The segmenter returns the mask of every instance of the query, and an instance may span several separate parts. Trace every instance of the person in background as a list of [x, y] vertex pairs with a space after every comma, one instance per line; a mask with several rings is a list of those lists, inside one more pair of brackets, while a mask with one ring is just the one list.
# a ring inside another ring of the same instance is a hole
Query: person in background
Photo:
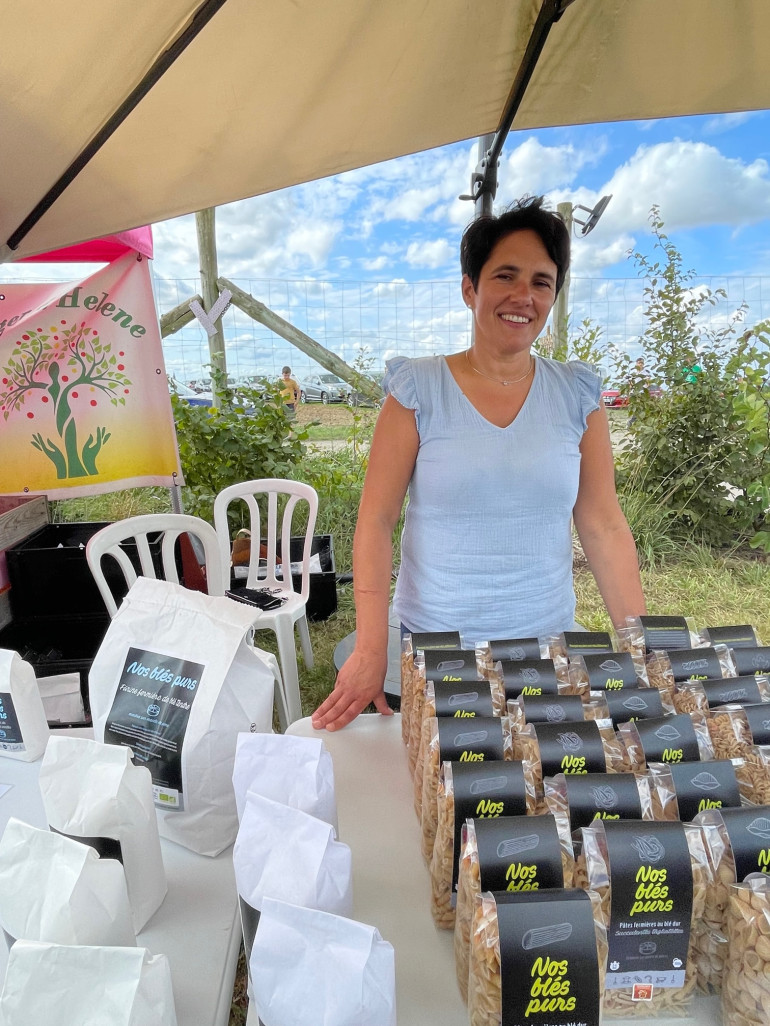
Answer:
[[300, 395], [300, 389], [298, 384], [295, 379], [291, 376], [291, 368], [287, 366], [282, 367], [281, 387], [281, 394], [284, 406], [288, 416], [293, 419], [296, 414], [296, 406], [299, 401]]
[[357, 619], [355, 648], [337, 676], [334, 690], [313, 715], [313, 726], [336, 731], [350, 722], [371, 702], [383, 715], [389, 712], [384, 694], [393, 536], [407, 490], [409, 495], [393, 609], [407, 631], [457, 630], [474, 640], [554, 634], [575, 628], [575, 598], [572, 573], [572, 519], [613, 624], [646, 612], [634, 541], [616, 496], [613, 459], [606, 413], [600, 402], [601, 380], [585, 362], [558, 362], [533, 355], [531, 349], [544, 327], [570, 263], [570, 236], [560, 217], [544, 208], [542, 198], [528, 198], [502, 214], [475, 219], [466, 229], [461, 242], [462, 296], [473, 314], [473, 342], [468, 350], [450, 356], [390, 360], [383, 386], [387, 396], [374, 431], [354, 540], [354, 585]]

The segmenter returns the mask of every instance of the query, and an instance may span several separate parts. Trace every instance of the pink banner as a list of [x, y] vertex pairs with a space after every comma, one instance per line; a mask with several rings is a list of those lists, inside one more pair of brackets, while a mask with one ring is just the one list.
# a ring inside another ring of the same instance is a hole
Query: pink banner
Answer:
[[148, 258], [153, 258], [153, 243], [151, 226], [145, 226], [41, 254], [24, 258], [18, 262], [110, 262], [130, 251], [137, 252]]
[[45, 493], [58, 498], [98, 493], [136, 486], [182, 484], [182, 480], [159, 329], [147, 261], [131, 251], [80, 282], [0, 285], [0, 494]]

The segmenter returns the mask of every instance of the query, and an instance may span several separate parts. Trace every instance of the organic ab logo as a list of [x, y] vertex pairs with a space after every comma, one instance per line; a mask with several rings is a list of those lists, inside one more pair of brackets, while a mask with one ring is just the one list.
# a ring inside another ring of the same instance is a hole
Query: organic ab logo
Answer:
[[85, 322], [68, 325], [63, 319], [58, 326], [30, 330], [16, 342], [13, 356], [3, 369], [0, 381], [0, 411], [6, 421], [27, 406], [26, 417], [31, 421], [39, 420], [48, 426], [52, 420], [58, 440], [44, 436], [41, 430], [31, 433], [30, 444], [53, 462], [58, 480], [98, 475], [97, 458], [111, 436], [104, 426], [97, 426], [82, 443], [78, 436], [78, 421], [88, 406], [97, 407], [100, 401], [108, 399], [112, 406], [124, 405], [131, 382], [124, 372], [123, 351], [113, 356], [111, 344], [101, 342], [96, 329], [87, 328]]

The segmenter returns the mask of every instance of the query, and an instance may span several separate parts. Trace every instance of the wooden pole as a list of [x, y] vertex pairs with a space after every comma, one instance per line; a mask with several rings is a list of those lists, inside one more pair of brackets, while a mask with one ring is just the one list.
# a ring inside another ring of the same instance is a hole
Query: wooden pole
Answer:
[[196, 295], [186, 300], [165, 314], [160, 318], [161, 336], [164, 338], [176, 332], [196, 318], [190, 307], [190, 303], [197, 300], [203, 306], [203, 300], [200, 295]]
[[[216, 302], [219, 296], [215, 222], [215, 208], [207, 208], [195, 213], [199, 252], [201, 287], [204, 311], [208, 312]], [[216, 333], [209, 337], [209, 347], [212, 368], [226, 375], [226, 357], [224, 333], [220, 319], [216, 325]]]
[[248, 315], [288, 341], [329, 371], [351, 384], [354, 388], [374, 400], [380, 400], [383, 396], [382, 390], [374, 381], [350, 367], [344, 361], [240, 288], [226, 278], [220, 277], [216, 282], [218, 290], [227, 289], [232, 293], [232, 303]]
[[[554, 358], [566, 361], [568, 344], [569, 295], [570, 279], [570, 273], [568, 269], [560, 291], [555, 301], [552, 316], [555, 340], [554, 345]], [[557, 210], [564, 220], [571, 242], [572, 234], [572, 218], [573, 208], [570, 202], [557, 204]]]

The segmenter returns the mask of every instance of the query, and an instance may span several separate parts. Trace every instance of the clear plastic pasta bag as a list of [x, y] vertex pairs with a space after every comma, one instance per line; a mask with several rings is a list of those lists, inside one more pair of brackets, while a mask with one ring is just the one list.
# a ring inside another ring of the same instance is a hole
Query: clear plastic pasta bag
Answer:
[[649, 779], [646, 775], [629, 773], [594, 773], [569, 775], [561, 773], [544, 779], [545, 802], [548, 812], [568, 817], [572, 833], [598, 819], [653, 819], [653, 803]]
[[707, 725], [706, 718], [702, 713], [694, 712], [618, 724], [617, 734], [626, 751], [628, 761], [633, 772], [642, 772], [647, 768], [648, 762], [706, 761], [714, 759], [714, 751]]
[[724, 1026], [766, 1026], [770, 1004], [770, 880], [763, 876], [753, 876], [740, 883], [731, 885], [726, 921], [727, 943], [727, 962], [722, 995], [722, 1014]]
[[485, 890], [514, 892], [573, 887], [574, 855], [568, 819], [560, 815], [544, 815], [503, 817], [491, 820], [481, 819], [466, 820], [462, 828], [454, 939], [455, 961], [458, 983], [463, 999], [467, 1001], [467, 989], [471, 926], [475, 898]]
[[710, 808], [736, 808], [741, 806], [742, 789], [739, 774], [738, 760], [710, 760], [705, 766], [702, 762], [664, 763], [649, 762], [649, 776], [653, 792], [654, 818], [658, 820], [679, 820], [690, 823], [700, 812]]

